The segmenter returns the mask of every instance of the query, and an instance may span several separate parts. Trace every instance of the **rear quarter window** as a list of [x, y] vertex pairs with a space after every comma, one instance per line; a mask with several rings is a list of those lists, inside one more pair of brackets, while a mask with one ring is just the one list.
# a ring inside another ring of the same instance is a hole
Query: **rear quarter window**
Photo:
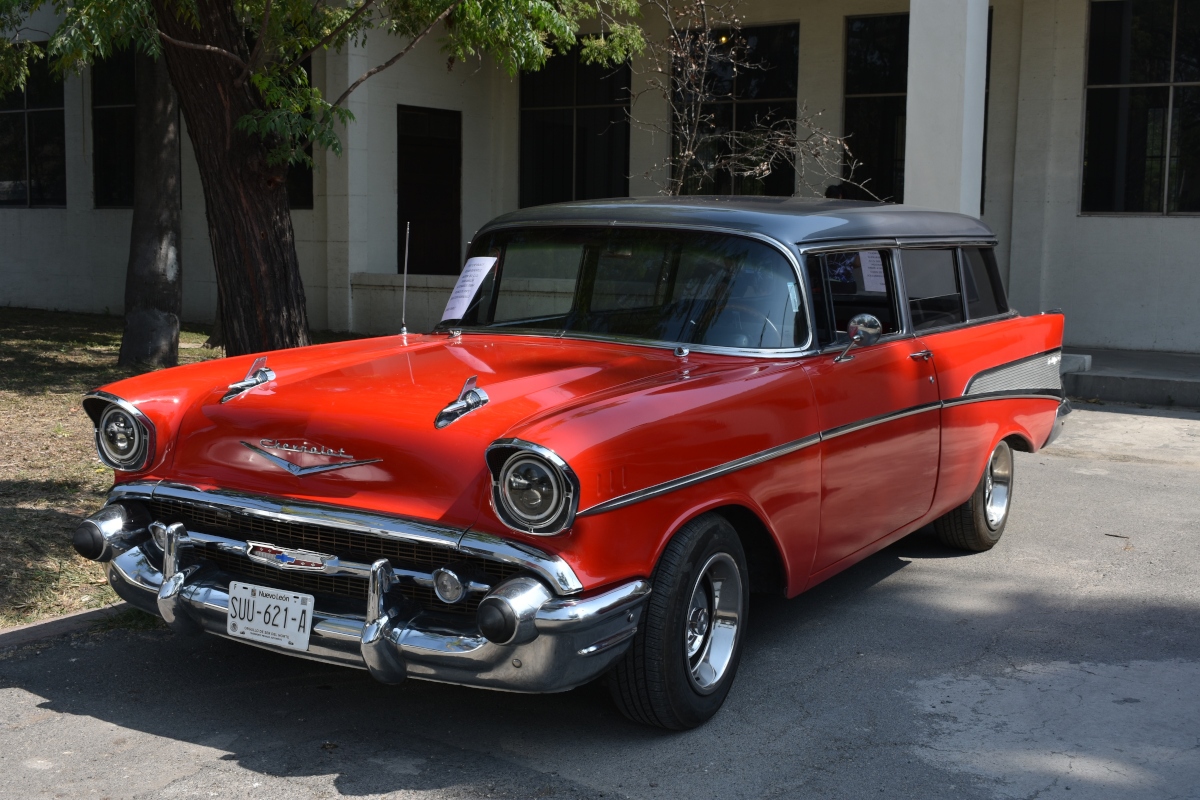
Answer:
[[970, 319], [979, 319], [1006, 313], [1009, 309], [1000, 279], [993, 248], [962, 248], [963, 262], [964, 293], [967, 301], [968, 315]]

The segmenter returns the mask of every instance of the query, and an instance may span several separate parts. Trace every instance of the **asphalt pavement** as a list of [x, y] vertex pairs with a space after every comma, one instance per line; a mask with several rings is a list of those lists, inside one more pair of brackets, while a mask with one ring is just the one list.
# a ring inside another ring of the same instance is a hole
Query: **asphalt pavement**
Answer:
[[77, 634], [0, 652], [0, 797], [357, 798], [593, 797], [669, 798], [1200, 798], [1200, 412], [1089, 406], [1073, 415], [1062, 439], [1043, 454], [1017, 454], [1015, 505], [1002, 543], [986, 554], [961, 554], [942, 548], [926, 529], [792, 601], [755, 598], [741, 672], [722, 712], [701, 730], [671, 734], [628, 723], [610, 704], [602, 684], [552, 696], [521, 696], [412, 681], [398, 687], [377, 686], [366, 674], [292, 659], [212, 637], [181, 639], [161, 630]]

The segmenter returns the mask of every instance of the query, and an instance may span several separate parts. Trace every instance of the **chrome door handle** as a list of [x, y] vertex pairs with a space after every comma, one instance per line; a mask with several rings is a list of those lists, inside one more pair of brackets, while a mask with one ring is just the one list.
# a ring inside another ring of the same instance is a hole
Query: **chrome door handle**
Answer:
[[909, 356], [910, 359], [928, 361], [933, 358], [933, 353], [928, 350], [922, 350], [922, 351], [911, 353]]

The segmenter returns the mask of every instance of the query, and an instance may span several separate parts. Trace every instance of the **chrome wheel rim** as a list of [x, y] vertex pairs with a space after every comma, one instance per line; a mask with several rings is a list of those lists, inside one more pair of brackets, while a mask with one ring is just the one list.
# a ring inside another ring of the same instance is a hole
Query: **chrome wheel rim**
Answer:
[[684, 650], [690, 683], [702, 695], [715, 691], [727, 673], [737, 645], [743, 615], [742, 602], [742, 578], [735, 561], [727, 553], [719, 553], [712, 556], [700, 571], [692, 590], [684, 622]]
[[1012, 451], [1007, 444], [1001, 443], [992, 454], [984, 478], [984, 501], [986, 521], [991, 531], [998, 529], [1006, 517], [1010, 501], [1013, 470]]

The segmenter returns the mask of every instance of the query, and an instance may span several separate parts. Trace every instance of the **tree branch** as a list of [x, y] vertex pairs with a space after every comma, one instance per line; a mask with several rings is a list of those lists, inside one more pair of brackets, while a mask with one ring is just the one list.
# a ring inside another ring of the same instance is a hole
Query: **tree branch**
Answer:
[[264, 15], [262, 23], [253, 49], [250, 54], [245, 67], [243, 71], [235, 81], [235, 85], [240, 86], [244, 83], [251, 71], [253, 65], [263, 49], [263, 44], [270, 17], [272, 0], [265, 0]]
[[189, 49], [205, 52], [209, 52], [220, 55], [233, 61], [240, 66], [248, 69], [248, 64], [235, 54], [229, 51], [216, 47], [208, 45], [187, 42], [176, 39], [159, 30], [157, 32], [161, 39], [180, 48]]
[[[292, 71], [306, 58], [310, 56], [319, 49], [331, 43], [335, 38], [374, 4], [376, 0], [365, 0], [362, 6], [358, 9], [340, 25], [315, 45], [292, 61], [283, 72], [287, 73]], [[314, 3], [313, 9], [315, 13], [316, 4]]]
[[431, 32], [434, 27], [446, 19], [462, 0], [455, 0], [442, 12], [420, 33], [416, 35], [404, 49], [386, 62], [366, 72], [350, 85], [332, 105], [334, 107], [340, 106], [358, 86], [374, 75], [385, 70], [396, 63], [427, 35]]

